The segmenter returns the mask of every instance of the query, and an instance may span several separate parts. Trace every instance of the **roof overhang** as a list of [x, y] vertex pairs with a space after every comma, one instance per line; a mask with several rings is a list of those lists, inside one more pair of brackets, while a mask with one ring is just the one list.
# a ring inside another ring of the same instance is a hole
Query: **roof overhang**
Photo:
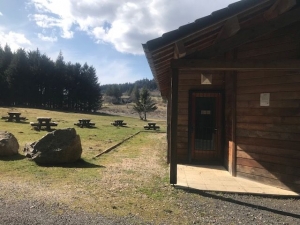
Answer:
[[[225, 8], [212, 13], [211, 15], [198, 19], [194, 22], [180, 27], [176, 30], [164, 34], [160, 37], [149, 41], [145, 44], [143, 44], [143, 48], [153, 75], [157, 83], [163, 97], [167, 97], [170, 92], [171, 84], [171, 61], [175, 59], [188, 58], [194, 58], [209, 59], [223, 53], [227, 50], [232, 49], [255, 38], [271, 32], [291, 22], [290, 15], [285, 18], [286, 23], [276, 24], [284, 17], [284, 13], [299, 5], [299, 0], [243, 0], [232, 4]], [[256, 28], [255, 35], [248, 33], [249, 29], [253, 30], [253, 25], [260, 20], [260, 25], [265, 24], [265, 27]], [[300, 20], [300, 12], [292, 14], [293, 21]], [[240, 38], [243, 33], [251, 39], [244, 38], [241, 42]], [[236, 44], [228, 45], [229, 42], [233, 42]], [[225, 48], [220, 52], [220, 47]], [[272, 25], [268, 25], [271, 21]]]
[[283, 71], [290, 70], [300, 70], [300, 60], [272, 60], [268, 61], [264, 60], [265, 61], [259, 60], [229, 60], [231, 61], [224, 60], [220, 60], [212, 59], [208, 60], [196, 59], [178, 59], [171, 61], [171, 67], [173, 68], [180, 69], [199, 70], [199, 69], [207, 71], [211, 70], [218, 71], [233, 71], [231, 70], [240, 71], [253, 71], [257, 70], [264, 71], [271, 71], [276, 70], [274, 71], [283, 70]]

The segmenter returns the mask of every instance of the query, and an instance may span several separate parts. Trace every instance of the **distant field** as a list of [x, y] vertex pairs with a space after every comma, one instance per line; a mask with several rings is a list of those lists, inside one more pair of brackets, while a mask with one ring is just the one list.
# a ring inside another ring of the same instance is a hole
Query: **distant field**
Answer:
[[[114, 104], [109, 101], [105, 101], [104, 100], [102, 108], [98, 111], [101, 112], [108, 113], [116, 115], [120, 115], [138, 118], [138, 114], [133, 110], [134, 103], [133, 102], [125, 104]], [[165, 120], [166, 122], [167, 116], [167, 102], [163, 100], [160, 96], [159, 92], [151, 92], [151, 97], [156, 104], [157, 108], [158, 109], [153, 112], [151, 112], [147, 114], [148, 121], [149, 120]]]
[[[134, 104], [135, 103], [121, 104], [116, 104], [108, 103], [104, 103], [102, 108], [98, 111], [100, 112], [107, 113], [115, 115], [119, 115], [137, 118], [139, 118], [138, 114], [132, 109]], [[166, 104], [164, 103], [160, 103], [162, 104], [157, 104], [158, 109], [157, 110], [153, 112], [147, 113], [147, 120], [162, 120], [166, 121], [167, 110], [166, 109]]]

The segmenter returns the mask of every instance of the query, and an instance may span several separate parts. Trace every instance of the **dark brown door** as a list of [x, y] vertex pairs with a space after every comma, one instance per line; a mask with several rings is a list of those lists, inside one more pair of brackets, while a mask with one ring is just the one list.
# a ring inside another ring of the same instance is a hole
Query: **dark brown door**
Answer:
[[216, 162], [221, 161], [222, 154], [221, 151], [221, 136], [222, 134], [221, 129], [222, 107], [222, 93], [192, 93], [192, 126], [191, 145], [192, 149], [191, 153], [192, 161], [209, 162]]

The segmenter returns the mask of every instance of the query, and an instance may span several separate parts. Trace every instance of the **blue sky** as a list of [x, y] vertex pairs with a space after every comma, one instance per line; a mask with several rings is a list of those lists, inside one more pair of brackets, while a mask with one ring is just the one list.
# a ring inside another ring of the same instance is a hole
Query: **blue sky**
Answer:
[[78, 62], [83, 64], [85, 63], [96, 68], [99, 84], [106, 84], [132, 82], [145, 78], [151, 79], [153, 78], [142, 48], [142, 43], [160, 36], [164, 33], [176, 29], [180, 26], [194, 21], [199, 18], [210, 14], [214, 11], [227, 6], [238, 0], [116, 0], [0, 0], [0, 44], [2, 48], [7, 43], [13, 51], [23, 47], [26, 51], [38, 49], [55, 61], [58, 55], [62, 51], [65, 61], [74, 63]]

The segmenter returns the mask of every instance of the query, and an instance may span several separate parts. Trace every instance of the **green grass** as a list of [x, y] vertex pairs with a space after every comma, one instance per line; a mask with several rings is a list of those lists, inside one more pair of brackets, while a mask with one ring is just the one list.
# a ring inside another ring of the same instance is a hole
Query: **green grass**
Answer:
[[[191, 218], [186, 216], [188, 209], [179, 208], [184, 192], [174, 189], [168, 184], [169, 178], [169, 170], [166, 160], [166, 134], [149, 131], [141, 133], [111, 151], [97, 158], [93, 156], [143, 129], [145, 122], [134, 118], [104, 115], [73, 113], [24, 108], [17, 108], [22, 114], [28, 118], [27, 123], [16, 123], [0, 120], [1, 130], [6, 130], [14, 134], [20, 143], [20, 154], [12, 157], [0, 157], [1, 185], [0, 199], [9, 197], [10, 201], [22, 199], [35, 199], [50, 203], [58, 202], [66, 205], [74, 210], [83, 210], [93, 213], [98, 213], [109, 217], [134, 215], [146, 222], [154, 222], [158, 224], [172, 224], [180, 220], [182, 224], [187, 224]], [[62, 166], [39, 166], [23, 156], [22, 150], [25, 144], [38, 140], [48, 132], [46, 131], [37, 131], [31, 128], [29, 121], [35, 121], [38, 116], [52, 117], [53, 121], [58, 122], [56, 129], [74, 127], [81, 138], [83, 150], [82, 161]], [[95, 129], [79, 128], [73, 125], [79, 118], [90, 118], [96, 125]], [[116, 119], [122, 119], [127, 123], [127, 127], [115, 127], [109, 124]], [[157, 121], [163, 132], [166, 128], [166, 121]], [[0, 115], [5, 116], [10, 108], [0, 108]]]
[[[6, 116], [8, 111], [14, 110], [22, 113], [21, 117], [24, 116], [29, 120], [21, 123], [5, 122], [5, 120], [0, 120], [0, 124], [1, 130], [5, 130], [13, 133], [18, 140], [20, 145], [20, 150], [24, 147], [25, 143], [30, 143], [39, 139], [47, 133], [45, 130], [37, 131], [30, 127], [29, 122], [36, 122], [36, 117], [51, 117], [53, 122], [58, 122], [58, 126], [54, 129], [60, 129], [74, 127], [80, 136], [84, 152], [83, 153], [83, 158], [89, 159], [94, 155], [121, 141], [131, 135], [143, 129], [146, 122], [138, 119], [119, 116], [115, 116], [91, 114], [74, 113], [35, 109], [25, 108], [0, 108], [0, 116]], [[81, 118], [89, 118], [92, 122], [96, 123], [96, 127], [91, 129], [83, 128], [79, 128], [73, 124]], [[109, 124], [116, 119], [121, 119], [128, 124], [126, 127], [116, 127]], [[158, 125], [163, 129], [160, 130], [165, 131], [165, 121], [157, 121]]]
[[[194, 209], [187, 203], [201, 197], [195, 195], [191, 196], [184, 192], [173, 188], [169, 184], [169, 167], [166, 161], [166, 134], [150, 131], [142, 132], [111, 151], [96, 158], [94, 156], [117, 143], [143, 129], [145, 122], [135, 118], [104, 115], [73, 113], [24, 108], [17, 108], [22, 114], [28, 118], [27, 123], [13, 123], [0, 120], [0, 129], [8, 131], [14, 134], [20, 143], [20, 155], [8, 157], [0, 157], [1, 180], [0, 185], [0, 199], [7, 199], [14, 201], [25, 199], [38, 200], [48, 204], [62, 204], [73, 210], [84, 210], [91, 213], [98, 213], [104, 216], [112, 217], [133, 215], [141, 219], [141, 224], [152, 222], [156, 224], [179, 224], [190, 224], [190, 221], [197, 220], [197, 216], [189, 212]], [[74, 127], [80, 136], [83, 149], [82, 159], [78, 162], [61, 166], [39, 166], [24, 157], [22, 150], [25, 144], [38, 140], [48, 132], [46, 131], [37, 131], [31, 128], [29, 121], [35, 121], [38, 116], [52, 117], [53, 121], [58, 122], [56, 129]], [[79, 118], [90, 118], [96, 125], [95, 129], [79, 128], [73, 125]], [[123, 119], [129, 127], [115, 127], [109, 124], [116, 119]], [[0, 116], [6, 115], [10, 108], [0, 108]], [[164, 132], [166, 121], [156, 121]], [[58, 210], [57, 214], [64, 213]]]

